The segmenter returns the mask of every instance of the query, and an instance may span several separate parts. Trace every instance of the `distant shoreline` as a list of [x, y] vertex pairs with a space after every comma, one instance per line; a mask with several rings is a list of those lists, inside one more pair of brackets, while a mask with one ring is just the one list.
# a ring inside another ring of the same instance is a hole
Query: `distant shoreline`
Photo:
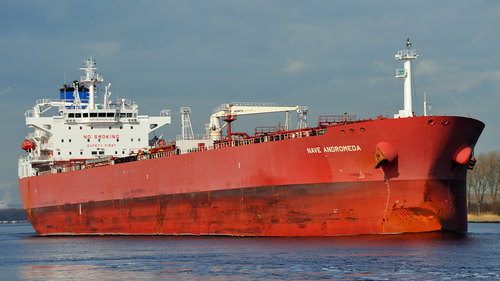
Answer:
[[488, 214], [483, 214], [479, 216], [474, 214], [468, 214], [468, 222], [471, 223], [500, 223], [500, 216], [492, 214], [486, 213]]
[[10, 224], [25, 223], [29, 223], [29, 221], [27, 220], [16, 220], [12, 221], [0, 221], [0, 224]]
[[28, 221], [25, 210], [22, 208], [8, 208], [6, 209], [0, 209], [0, 223], [4, 224], [6, 223], [10, 223], [15, 222], [13, 223], [19, 222], [23, 222]]

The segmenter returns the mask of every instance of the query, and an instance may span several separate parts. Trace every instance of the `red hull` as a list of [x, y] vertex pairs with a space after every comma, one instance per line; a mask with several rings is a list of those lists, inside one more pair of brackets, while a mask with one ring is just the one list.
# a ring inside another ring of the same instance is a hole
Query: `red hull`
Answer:
[[[398, 119], [378, 120], [328, 127], [325, 134], [307, 137], [267, 142], [105, 166], [82, 170], [24, 178], [19, 181], [22, 201], [29, 219], [39, 235], [83, 234], [180, 235], [296, 236], [309, 236], [417, 232], [440, 230], [467, 231], [465, 188], [467, 166], [452, 160], [458, 149], [465, 143], [473, 147], [484, 127], [483, 123], [473, 119], [458, 117], [415, 117]], [[389, 143], [397, 153], [397, 159], [376, 168], [375, 153], [380, 142]]]

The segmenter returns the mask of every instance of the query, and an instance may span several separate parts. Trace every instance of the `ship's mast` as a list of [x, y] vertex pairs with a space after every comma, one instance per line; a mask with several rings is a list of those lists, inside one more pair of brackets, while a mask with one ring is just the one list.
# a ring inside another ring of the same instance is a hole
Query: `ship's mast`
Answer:
[[189, 115], [191, 112], [191, 108], [190, 106], [188, 107], [181, 107], [180, 110], [182, 122], [182, 139], [185, 140], [189, 139], [189, 140], [193, 139], [194, 136], [191, 124]]
[[395, 58], [404, 62], [404, 69], [396, 69], [396, 78], [404, 79], [404, 109], [399, 111], [399, 114], [395, 114], [395, 118], [404, 117], [409, 117], [413, 116], [412, 105], [412, 87], [411, 89], [412, 84], [411, 77], [412, 77], [411, 70], [412, 72], [411, 63], [412, 60], [418, 58], [418, 55], [416, 54], [416, 50], [410, 50], [411, 46], [412, 46], [408, 37], [406, 45], [407, 50], [399, 51]]
[[90, 59], [85, 60], [83, 64], [87, 67], [85, 68], [80, 68], [80, 70], [84, 70], [86, 74], [85, 76], [81, 76], [80, 81], [88, 85], [89, 89], [89, 101], [88, 108], [91, 109], [95, 109], [94, 92], [94, 86], [99, 83], [100, 83], [104, 80], [103, 79], [99, 74], [94, 71], [98, 68], [96, 68], [92, 67], [96, 65], [95, 60], [92, 60], [92, 56], [90, 56]]
[[109, 89], [111, 85], [111, 83], [108, 83], [108, 86], [105, 86], [104, 102], [104, 106], [103, 104], [104, 109], [108, 109], [108, 99], [111, 94], [111, 91], [110, 93]]

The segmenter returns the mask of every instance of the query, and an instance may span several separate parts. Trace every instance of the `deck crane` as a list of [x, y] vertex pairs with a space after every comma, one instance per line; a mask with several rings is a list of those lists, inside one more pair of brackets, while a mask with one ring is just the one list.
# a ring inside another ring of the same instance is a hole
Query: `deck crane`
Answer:
[[[273, 103], [238, 102], [234, 102], [229, 104], [223, 104], [213, 110], [210, 120], [210, 124], [205, 125], [208, 133], [209, 133], [212, 140], [222, 140], [222, 131], [227, 125], [228, 129], [228, 136], [230, 139], [232, 135], [231, 130], [231, 122], [236, 120], [237, 116], [242, 115], [259, 114], [263, 113], [286, 112], [286, 121], [284, 129], [289, 131], [290, 127], [290, 111], [296, 111], [298, 115], [298, 124], [297, 129], [306, 128], [306, 115], [308, 111], [307, 106], [278, 106]], [[220, 124], [220, 118], [226, 122], [222, 127]]]

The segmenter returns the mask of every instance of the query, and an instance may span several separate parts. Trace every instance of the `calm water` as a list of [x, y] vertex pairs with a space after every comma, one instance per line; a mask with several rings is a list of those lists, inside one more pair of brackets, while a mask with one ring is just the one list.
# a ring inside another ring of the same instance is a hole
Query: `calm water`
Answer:
[[388, 280], [392, 279], [427, 280], [485, 280], [500, 279], [500, 224], [469, 224], [469, 234], [437, 233], [391, 235], [366, 235], [342, 237], [304, 238], [238, 238], [216, 237], [38, 237], [29, 223], [0, 225], [0, 280], [78, 280], [82, 279], [131, 280], [157, 279], [240, 280], [270, 279], [289, 280]]

